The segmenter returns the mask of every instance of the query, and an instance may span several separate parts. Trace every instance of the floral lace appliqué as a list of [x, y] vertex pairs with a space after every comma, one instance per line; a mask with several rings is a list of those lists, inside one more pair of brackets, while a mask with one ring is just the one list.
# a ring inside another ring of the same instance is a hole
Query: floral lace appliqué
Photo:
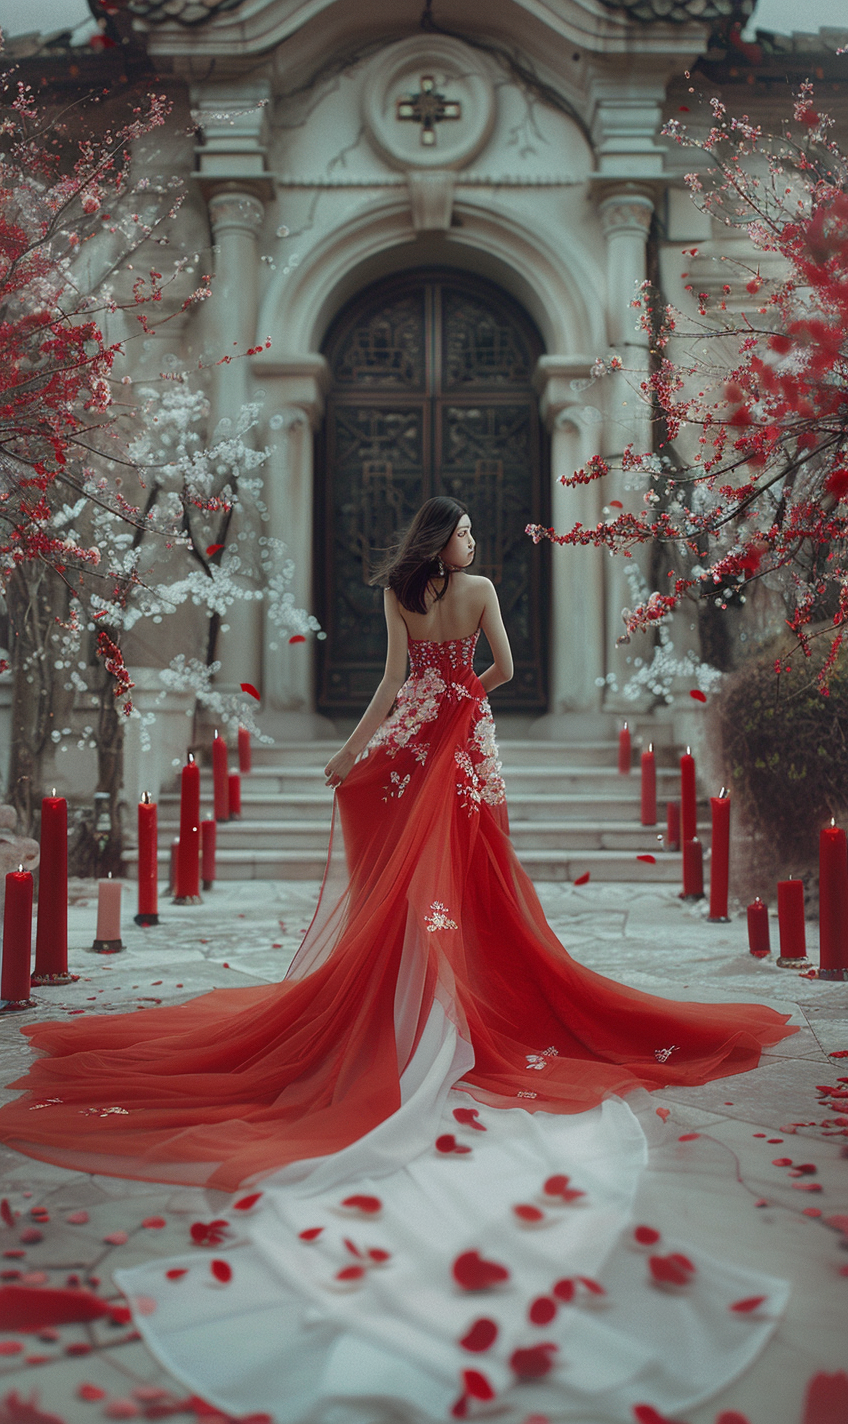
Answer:
[[559, 1056], [558, 1051], [555, 1047], [550, 1047], [537, 1054], [530, 1054], [526, 1055], [526, 1062], [528, 1069], [540, 1071], [548, 1066], [548, 1059]]
[[431, 906], [431, 914], [424, 919], [428, 932], [434, 932], [438, 930], [454, 930], [458, 928], [457, 923], [450, 918], [448, 907], [438, 902], [433, 902]]
[[50, 1098], [31, 1105], [28, 1110], [33, 1111], [50, 1107], [50, 1106], [62, 1104], [64, 1100], [60, 1098]]
[[666, 1048], [659, 1048], [654, 1050], [654, 1056], [659, 1063], [666, 1063], [674, 1051], [679, 1051], [678, 1047], [674, 1045]]
[[428, 668], [420, 675], [410, 677], [398, 693], [396, 708], [376, 732], [369, 743], [369, 750], [382, 746], [391, 758], [416, 739], [424, 725], [435, 720], [439, 712], [439, 700], [446, 691], [446, 683], [434, 668]]
[[104, 1117], [110, 1115], [129, 1115], [130, 1110], [124, 1108], [119, 1106], [113, 1106], [109, 1107], [93, 1107], [79, 1111], [81, 1115]]
[[390, 774], [390, 781], [385, 788], [386, 794], [382, 799], [385, 803], [388, 799], [399, 798], [402, 796], [410, 781], [410, 773], [401, 778], [398, 772], [392, 771]]

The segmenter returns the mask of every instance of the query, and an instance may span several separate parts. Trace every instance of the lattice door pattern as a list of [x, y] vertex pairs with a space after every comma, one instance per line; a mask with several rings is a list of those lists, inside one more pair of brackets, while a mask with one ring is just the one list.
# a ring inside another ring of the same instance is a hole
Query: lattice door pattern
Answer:
[[[501, 711], [542, 712], [545, 708], [546, 550], [533, 545], [523, 532], [527, 522], [549, 523], [543, 448], [531, 378], [543, 343], [524, 312], [499, 287], [457, 272], [428, 270], [385, 281], [365, 291], [338, 316], [324, 346], [334, 379], [317, 459], [316, 512], [319, 615], [329, 636], [322, 646], [318, 702], [325, 713], [353, 714], [362, 711], [380, 678], [386, 652], [381, 590], [368, 587], [369, 568], [426, 498], [441, 492], [453, 494], [470, 508], [478, 548], [474, 568], [497, 585], [515, 657], [514, 682], [492, 695]], [[478, 659], [483, 667], [491, 659], [482, 638]]]

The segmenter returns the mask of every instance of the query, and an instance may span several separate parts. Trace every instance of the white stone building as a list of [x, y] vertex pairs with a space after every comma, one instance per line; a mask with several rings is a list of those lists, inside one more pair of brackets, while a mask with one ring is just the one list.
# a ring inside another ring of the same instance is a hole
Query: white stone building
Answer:
[[[627, 650], [616, 650], [623, 604], [634, 602], [620, 562], [591, 549], [535, 548], [523, 532], [527, 522], [563, 527], [596, 523], [609, 499], [639, 500], [620, 483], [564, 491], [558, 481], [592, 456], [651, 445], [646, 409], [632, 389], [647, 358], [629, 303], [649, 269], [672, 301], [684, 304], [681, 247], [698, 244], [699, 283], [718, 280], [708, 262], [722, 240], [692, 205], [682, 181], [687, 156], [659, 136], [664, 119], [720, 88], [727, 102], [766, 120], [786, 113], [792, 82], [811, 73], [824, 81], [830, 107], [844, 114], [846, 87], [835, 34], [745, 45], [737, 37], [751, 0], [433, 0], [349, 0], [128, 0], [135, 32], [125, 51], [142, 53], [197, 133], [178, 156], [193, 192], [179, 220], [184, 245], [213, 246], [215, 291], [206, 309], [149, 344], [143, 363], [155, 371], [169, 348], [179, 356], [260, 345], [263, 353], [217, 368], [212, 396], [216, 419], [261, 394], [270, 460], [265, 470], [268, 531], [286, 541], [297, 564], [294, 598], [319, 616], [327, 640], [279, 647], [258, 603], [235, 608], [218, 646], [222, 684], [254, 683], [262, 692], [261, 724], [278, 739], [326, 737], [363, 707], [380, 673], [382, 634], [379, 593], [366, 584], [366, 558], [427, 495], [443, 490], [467, 500], [479, 536], [479, 565], [498, 582], [516, 653], [517, 679], [494, 699], [505, 729], [560, 738], [617, 706], [604, 681], [612, 670], [625, 682]], [[190, 622], [136, 635], [130, 650], [143, 706], [163, 661], [204, 631]], [[632, 374], [591, 383], [591, 365], [615, 351]], [[164, 776], [180, 736], [161, 734]], [[697, 630], [684, 618], [674, 636], [697, 647]]]

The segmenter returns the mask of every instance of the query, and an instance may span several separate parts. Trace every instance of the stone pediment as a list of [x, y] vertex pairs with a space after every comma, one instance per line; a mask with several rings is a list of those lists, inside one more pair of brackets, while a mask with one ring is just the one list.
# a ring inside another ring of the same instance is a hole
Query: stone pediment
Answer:
[[[269, 52], [311, 30], [319, 48], [355, 38], [418, 32], [418, 16], [395, 0], [371, 0], [367, 7], [354, 6], [347, 0], [220, 0], [130, 0], [137, 28], [148, 33], [148, 48], [152, 56], [218, 56], [226, 64]], [[676, 54], [698, 49], [707, 26], [732, 12], [743, 11], [747, 0], [510, 0], [489, 17], [504, 39], [511, 32], [517, 41], [535, 36], [541, 55], [552, 42], [579, 46], [585, 53], [610, 55], [640, 52]], [[471, 0], [464, 4], [451, 2], [440, 15], [437, 2], [432, 35], [442, 26], [447, 31], [480, 32], [480, 7]]]

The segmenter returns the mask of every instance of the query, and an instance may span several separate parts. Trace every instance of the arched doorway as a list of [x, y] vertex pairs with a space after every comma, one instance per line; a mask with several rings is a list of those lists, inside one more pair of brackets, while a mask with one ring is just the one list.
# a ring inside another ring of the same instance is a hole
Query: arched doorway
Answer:
[[[387, 546], [423, 500], [438, 492], [452, 494], [470, 507], [478, 546], [475, 570], [490, 577], [498, 588], [515, 658], [515, 680], [492, 696], [499, 710], [540, 714], [546, 710], [545, 630], [547, 607], [546, 551], [533, 545], [524, 532], [527, 523], [549, 523], [545, 453], [531, 378], [544, 347], [534, 324], [513, 299], [493, 283], [456, 270], [431, 268], [405, 273], [369, 286], [338, 314], [322, 346], [332, 377], [315, 478], [319, 616], [328, 636], [321, 646], [317, 706], [329, 715], [361, 712], [383, 672], [385, 634], [381, 590], [368, 587], [369, 557]], [[485, 666], [489, 651], [483, 646], [477, 656]]]

